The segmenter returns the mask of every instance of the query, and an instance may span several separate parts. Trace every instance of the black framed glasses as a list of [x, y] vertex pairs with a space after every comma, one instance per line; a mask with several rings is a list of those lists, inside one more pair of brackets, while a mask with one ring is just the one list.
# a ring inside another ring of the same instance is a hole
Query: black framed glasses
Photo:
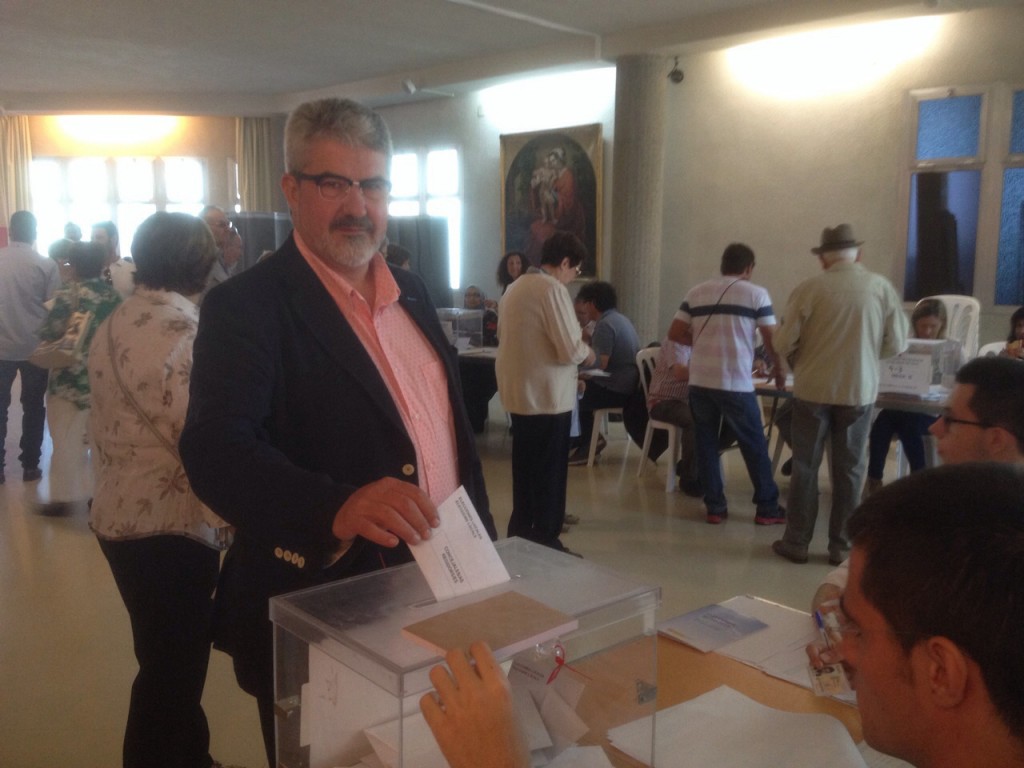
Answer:
[[973, 426], [985, 429], [991, 428], [996, 425], [986, 422], [974, 420], [968, 420], [956, 418], [950, 415], [949, 411], [943, 411], [939, 418], [942, 420], [944, 427], [948, 429], [951, 424], [960, 424], [968, 426]]
[[329, 172], [313, 175], [295, 171], [290, 174], [299, 181], [311, 181], [316, 185], [322, 198], [333, 201], [346, 197], [352, 188], [358, 188], [362, 193], [364, 200], [375, 203], [385, 200], [392, 188], [391, 180], [381, 177], [373, 177], [361, 180], [354, 180], [347, 177]]

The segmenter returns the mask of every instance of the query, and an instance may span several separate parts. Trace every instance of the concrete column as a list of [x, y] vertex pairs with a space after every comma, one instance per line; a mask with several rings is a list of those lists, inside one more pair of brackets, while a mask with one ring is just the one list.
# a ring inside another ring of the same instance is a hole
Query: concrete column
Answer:
[[665, 140], [665, 105], [671, 59], [655, 55], [627, 55], [617, 60], [611, 215], [611, 252], [604, 263], [611, 263], [610, 280], [617, 288], [620, 309], [634, 322], [643, 344], [659, 338], [665, 329], [659, 327], [659, 283], [661, 266]]

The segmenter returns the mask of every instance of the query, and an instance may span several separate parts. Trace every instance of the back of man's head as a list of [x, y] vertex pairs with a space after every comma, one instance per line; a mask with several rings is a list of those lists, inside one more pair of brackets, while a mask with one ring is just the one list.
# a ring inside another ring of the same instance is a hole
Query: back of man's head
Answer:
[[80, 280], [84, 280], [97, 278], [101, 275], [107, 255], [106, 249], [100, 243], [79, 241], [70, 243], [67, 252], [67, 260], [75, 272], [75, 276]]
[[541, 264], [556, 266], [560, 265], [563, 259], [568, 258], [570, 267], [578, 267], [587, 256], [586, 248], [577, 236], [568, 232], [556, 232], [545, 241], [542, 247]]
[[728, 245], [723, 253], [721, 261], [721, 274], [726, 276], [739, 275], [755, 264], [755, 257], [754, 253], [750, 247], [741, 243], [733, 243]]
[[10, 220], [10, 240], [12, 241], [31, 244], [35, 242], [37, 235], [37, 224], [35, 216], [29, 211], [21, 210], [13, 213]]
[[990, 700], [1015, 739], [1024, 743], [1024, 610], [1024, 468], [1010, 464], [981, 463], [950, 465], [912, 474], [869, 496], [852, 516], [847, 527], [854, 546], [865, 554], [860, 589], [867, 600], [882, 614], [907, 654], [919, 642], [931, 637], [947, 637], [979, 666]]
[[956, 381], [961, 384], [974, 386], [974, 391], [967, 405], [982, 423], [1003, 428], [1016, 438], [1018, 452], [1024, 457], [1024, 364], [1011, 358], [986, 356], [973, 359], [960, 368], [956, 375]]
[[581, 286], [577, 296], [577, 301], [592, 303], [601, 314], [617, 307], [617, 294], [614, 287], [610, 283], [602, 281], [592, 281]]

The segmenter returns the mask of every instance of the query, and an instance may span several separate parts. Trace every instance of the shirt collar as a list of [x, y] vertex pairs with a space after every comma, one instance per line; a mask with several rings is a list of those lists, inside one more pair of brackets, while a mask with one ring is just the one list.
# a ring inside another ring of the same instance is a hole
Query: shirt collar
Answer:
[[[306, 245], [297, 231], [293, 230], [293, 236], [298, 250], [320, 280], [333, 296], [339, 291], [351, 302], [365, 302], [361, 294], [341, 274], [331, 269]], [[370, 275], [374, 282], [375, 306], [369, 308], [374, 315], [389, 305], [397, 302], [401, 292], [383, 256], [377, 251], [371, 259], [369, 265]]]

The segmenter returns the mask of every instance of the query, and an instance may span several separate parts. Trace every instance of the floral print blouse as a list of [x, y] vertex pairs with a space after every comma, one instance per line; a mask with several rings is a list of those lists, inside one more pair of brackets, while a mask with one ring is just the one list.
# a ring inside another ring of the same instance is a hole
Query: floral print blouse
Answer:
[[55, 341], [63, 336], [71, 314], [75, 311], [88, 311], [94, 314], [82, 344], [82, 359], [80, 363], [63, 368], [52, 369], [49, 376], [48, 392], [52, 396], [60, 397], [75, 404], [80, 410], [90, 408], [90, 392], [87, 365], [90, 344], [100, 323], [112, 312], [121, 301], [121, 295], [99, 277], [73, 284], [55, 294], [54, 303], [40, 331], [40, 340], [45, 341]]
[[[227, 525], [198, 500], [192, 491], [176, 451], [187, 410], [193, 346], [198, 320], [198, 306], [180, 294], [139, 287], [98, 327], [87, 365], [92, 396], [90, 427], [98, 466], [95, 491], [90, 514], [90, 527], [103, 539], [129, 539], [164, 534], [184, 535], [218, 549], [227, 543]], [[120, 385], [113, 366], [135, 402], [164, 440], [158, 439]]]

